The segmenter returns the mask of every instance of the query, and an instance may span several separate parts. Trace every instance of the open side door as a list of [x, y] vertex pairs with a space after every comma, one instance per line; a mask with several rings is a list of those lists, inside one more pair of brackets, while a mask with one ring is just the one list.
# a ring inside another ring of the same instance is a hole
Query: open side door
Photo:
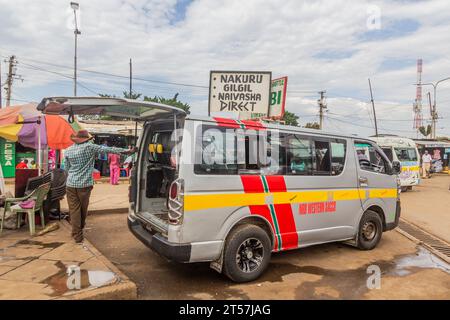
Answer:
[[135, 120], [152, 120], [150, 119], [178, 116], [184, 117], [186, 113], [184, 110], [167, 105], [151, 102], [140, 101], [121, 98], [95, 97], [49, 97], [43, 99], [38, 106], [37, 109], [45, 114], [68, 115], [73, 118], [74, 115], [107, 115], [134, 119]]

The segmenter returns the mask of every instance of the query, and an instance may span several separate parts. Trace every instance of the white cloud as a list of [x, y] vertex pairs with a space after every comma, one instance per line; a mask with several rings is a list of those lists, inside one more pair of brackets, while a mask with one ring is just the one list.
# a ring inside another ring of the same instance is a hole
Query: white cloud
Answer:
[[[207, 85], [210, 69], [271, 70], [275, 76], [289, 75], [288, 110], [307, 116], [301, 122], [312, 121], [317, 113], [317, 94], [300, 92], [304, 90], [327, 90], [329, 110], [326, 128], [337, 130], [338, 125], [352, 132], [372, 134], [367, 77], [371, 78], [381, 127], [412, 136], [412, 103], [414, 98], [415, 64], [403, 65], [387, 70], [380, 70], [382, 62], [390, 59], [412, 61], [420, 57], [424, 59], [424, 81], [436, 80], [450, 75], [450, 45], [447, 39], [450, 32], [450, 3], [444, 0], [424, 1], [346, 1], [342, 0], [314, 1], [285, 0], [281, 1], [196, 0], [189, 4], [183, 21], [176, 21], [176, 0], [90, 0], [80, 0], [82, 33], [79, 39], [79, 68], [128, 75], [128, 58], [133, 57], [134, 73], [138, 77], [196, 84]], [[38, 65], [25, 59], [32, 59], [73, 66], [73, 30], [67, 27], [72, 18], [68, 3], [62, 1], [0, 0], [0, 55], [16, 54], [20, 62]], [[50, 93], [71, 94], [70, 80], [53, 74], [29, 69], [19, 64], [19, 72], [26, 78], [23, 84], [17, 83], [15, 93], [26, 99], [37, 99]], [[384, 40], [361, 42], [361, 35], [366, 33], [367, 7], [370, 3], [380, 6], [382, 28], [388, 28], [391, 22], [408, 19], [420, 23], [417, 31]], [[195, 112], [206, 113], [207, 90], [135, 81], [135, 88], [148, 95], [171, 95], [179, 91], [181, 98], [191, 103]], [[80, 81], [87, 86], [103, 92], [112, 91], [117, 94], [127, 89], [127, 81], [80, 72]], [[438, 122], [439, 133], [450, 135], [450, 85], [442, 84], [438, 93], [438, 112], [443, 119]], [[317, 58], [318, 53], [343, 52], [349, 54], [334, 60]], [[38, 64], [39, 66], [70, 75], [72, 70]], [[346, 124], [332, 118], [350, 122]]]

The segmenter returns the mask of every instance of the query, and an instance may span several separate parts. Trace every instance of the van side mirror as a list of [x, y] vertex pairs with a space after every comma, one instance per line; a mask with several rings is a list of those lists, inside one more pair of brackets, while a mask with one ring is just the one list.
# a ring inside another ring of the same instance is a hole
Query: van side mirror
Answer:
[[399, 161], [395, 160], [392, 163], [392, 174], [396, 175], [400, 174], [401, 170], [401, 163]]

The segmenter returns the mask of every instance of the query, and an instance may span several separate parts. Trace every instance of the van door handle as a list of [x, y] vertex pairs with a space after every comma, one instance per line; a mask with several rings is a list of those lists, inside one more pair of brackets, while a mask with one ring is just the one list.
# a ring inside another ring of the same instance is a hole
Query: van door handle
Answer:
[[359, 182], [361, 186], [366, 186], [368, 185], [367, 182], [368, 184], [368, 179], [369, 178], [365, 177], [360, 176], [359, 178]]

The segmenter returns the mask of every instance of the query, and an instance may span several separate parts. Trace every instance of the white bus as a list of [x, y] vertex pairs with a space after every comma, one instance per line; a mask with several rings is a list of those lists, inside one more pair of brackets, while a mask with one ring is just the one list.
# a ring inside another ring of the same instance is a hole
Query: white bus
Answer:
[[402, 170], [399, 176], [401, 185], [401, 190], [404, 192], [412, 189], [412, 187], [419, 184], [420, 180], [420, 155], [417, 149], [416, 144], [414, 141], [408, 138], [391, 135], [380, 135], [377, 137], [371, 137], [382, 149], [391, 162], [395, 160], [400, 162], [402, 166]]

